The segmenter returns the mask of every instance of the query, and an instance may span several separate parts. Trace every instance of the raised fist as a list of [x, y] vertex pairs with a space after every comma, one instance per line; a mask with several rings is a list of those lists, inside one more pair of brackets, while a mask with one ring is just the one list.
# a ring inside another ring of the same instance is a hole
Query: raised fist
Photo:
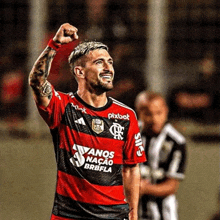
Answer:
[[77, 28], [73, 26], [68, 23], [64, 23], [66, 24], [62, 24], [59, 29], [55, 35], [53, 39], [56, 43], [65, 44], [66, 44], [78, 39], [78, 37], [77, 33], [78, 29]]

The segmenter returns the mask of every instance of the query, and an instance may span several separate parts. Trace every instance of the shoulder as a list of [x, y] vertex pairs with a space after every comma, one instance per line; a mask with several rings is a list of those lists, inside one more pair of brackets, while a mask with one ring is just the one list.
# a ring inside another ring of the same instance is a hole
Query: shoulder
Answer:
[[66, 106], [68, 103], [73, 102], [74, 102], [75, 97], [73, 93], [66, 93], [58, 91], [57, 92], [54, 88], [53, 90], [52, 100], [51, 98], [50, 102], [50, 105], [53, 106], [53, 105], [57, 105], [60, 106], [58, 105]]
[[55, 89], [53, 90], [55, 97], [56, 97], [60, 99], [70, 99], [74, 98], [74, 94], [72, 92], [68, 93], [60, 92], [62, 91], [56, 91]]
[[117, 108], [120, 112], [123, 112], [125, 114], [126, 113], [133, 117], [134, 116], [137, 120], [136, 112], [131, 108], [125, 104], [111, 97], [109, 97], [112, 101], [112, 103], [116, 109]]
[[186, 144], [186, 138], [178, 131], [169, 123], [167, 123], [164, 128], [164, 132], [166, 132], [166, 133], [171, 139], [177, 143], [177, 144], [182, 145]]

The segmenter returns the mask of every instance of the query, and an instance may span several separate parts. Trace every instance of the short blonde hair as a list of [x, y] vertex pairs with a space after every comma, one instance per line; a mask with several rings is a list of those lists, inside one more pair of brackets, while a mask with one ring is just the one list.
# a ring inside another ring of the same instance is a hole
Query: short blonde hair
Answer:
[[85, 42], [87, 41], [81, 43], [77, 46], [75, 48], [70, 55], [68, 60], [71, 68], [71, 72], [73, 73], [74, 71], [74, 67], [76, 66], [76, 62], [80, 60], [82, 62], [78, 63], [77, 64], [78, 65], [84, 65], [83, 60], [80, 59], [83, 57], [91, 51], [93, 50], [100, 49], [104, 49], [108, 51], [108, 46], [100, 42], [92, 41]]

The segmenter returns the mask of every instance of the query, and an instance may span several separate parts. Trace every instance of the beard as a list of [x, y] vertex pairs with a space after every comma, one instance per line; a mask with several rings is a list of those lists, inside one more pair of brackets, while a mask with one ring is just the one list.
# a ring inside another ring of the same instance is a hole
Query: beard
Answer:
[[103, 82], [100, 80], [96, 82], [91, 82], [90, 85], [90, 89], [94, 91], [98, 94], [103, 94], [101, 93], [107, 92], [113, 89], [113, 85], [112, 81], [111, 83], [105, 82]]

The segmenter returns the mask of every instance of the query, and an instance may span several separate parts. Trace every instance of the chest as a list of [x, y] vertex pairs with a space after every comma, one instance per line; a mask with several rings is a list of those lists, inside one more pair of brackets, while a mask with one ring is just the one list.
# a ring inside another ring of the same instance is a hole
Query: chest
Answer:
[[124, 141], [126, 140], [130, 122], [128, 119], [128, 115], [124, 114], [125, 115], [115, 114], [110, 112], [106, 110], [102, 112], [97, 111], [93, 111], [85, 108], [80, 107], [71, 103], [71, 104], [67, 105], [65, 112], [62, 118], [62, 123], [74, 131], [78, 132], [80, 134], [86, 134], [90, 136], [90, 138], [105, 138], [115, 140]]
[[162, 134], [157, 137], [147, 138], [148, 137], [143, 137], [143, 142], [145, 146], [145, 153], [148, 159], [147, 163], [151, 168], [156, 169], [160, 168], [161, 167], [166, 167], [170, 163], [171, 157], [175, 144], [166, 134]]

